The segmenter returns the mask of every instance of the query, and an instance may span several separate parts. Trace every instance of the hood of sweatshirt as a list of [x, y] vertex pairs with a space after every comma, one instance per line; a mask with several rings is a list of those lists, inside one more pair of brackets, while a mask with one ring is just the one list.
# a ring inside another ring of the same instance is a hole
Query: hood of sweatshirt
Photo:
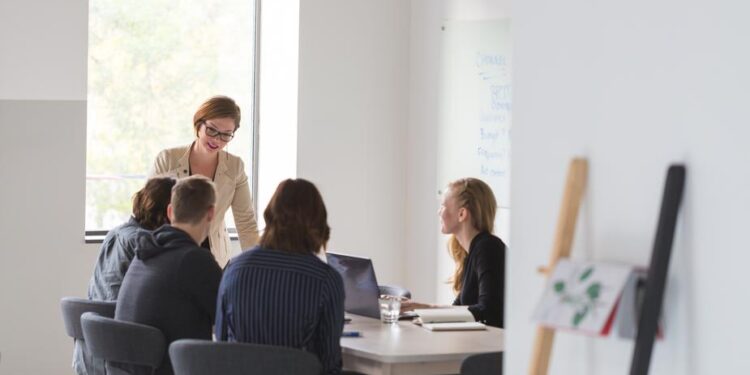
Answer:
[[136, 255], [139, 259], [144, 260], [150, 259], [175, 250], [197, 247], [197, 245], [191, 237], [184, 231], [166, 224], [151, 233], [144, 234], [138, 238], [138, 244], [136, 250]]

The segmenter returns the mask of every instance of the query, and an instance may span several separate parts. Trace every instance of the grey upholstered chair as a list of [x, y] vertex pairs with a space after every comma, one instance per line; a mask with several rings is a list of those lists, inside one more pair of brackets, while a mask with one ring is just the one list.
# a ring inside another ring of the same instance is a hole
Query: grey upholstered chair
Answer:
[[133, 365], [150, 369], [152, 374], [162, 363], [166, 349], [166, 339], [159, 329], [146, 325], [112, 319], [89, 312], [81, 315], [81, 324], [87, 347], [93, 356], [105, 361], [108, 374], [125, 373], [110, 365], [115, 364]]
[[482, 354], [477, 354], [469, 356], [462, 362], [460, 375], [498, 375], [502, 374], [503, 363], [502, 362], [502, 353], [484, 353]]
[[105, 317], [113, 317], [116, 305], [116, 301], [94, 301], [82, 298], [72, 297], [64, 297], [60, 302], [64, 324], [67, 335], [74, 339], [75, 350], [74, 355], [74, 365], [79, 371], [85, 369], [86, 373], [90, 375], [102, 375], [105, 373], [103, 361], [93, 358], [86, 348], [80, 321], [81, 315], [86, 312], [93, 312]]
[[409, 290], [400, 286], [390, 285], [379, 285], [379, 295], [390, 295], [402, 297], [409, 299], [411, 299], [411, 294]]
[[95, 301], [82, 298], [72, 297], [66, 297], [61, 299], [61, 308], [66, 332], [71, 338], [83, 340], [83, 335], [80, 320], [81, 315], [86, 312], [93, 312], [105, 317], [114, 317], [116, 301]]
[[216, 374], [229, 375], [252, 375], [256, 374], [271, 375], [284, 375], [288, 374], [307, 375], [319, 375], [322, 369], [317, 357], [310, 353], [296, 349], [283, 347], [242, 343], [217, 342], [189, 339], [182, 339], [172, 343], [168, 349], [175, 375], [212, 375]]

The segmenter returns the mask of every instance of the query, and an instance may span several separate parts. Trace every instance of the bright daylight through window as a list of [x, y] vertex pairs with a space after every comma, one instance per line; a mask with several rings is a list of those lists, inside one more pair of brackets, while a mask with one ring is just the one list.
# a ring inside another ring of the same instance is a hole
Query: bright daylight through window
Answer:
[[[195, 138], [192, 122], [193, 115], [203, 101], [214, 95], [226, 95], [235, 99], [242, 111], [241, 126], [225, 150], [243, 158], [249, 179], [256, 181], [252, 168], [255, 38], [255, 2], [251, 0], [210, 0], [187, 2], [160, 0], [137, 2], [110, 0], [90, 0], [89, 18], [87, 161], [86, 190], [86, 231], [107, 230], [126, 221], [131, 212], [131, 198], [144, 184], [158, 152], [163, 149], [188, 144]], [[233, 227], [233, 215], [227, 214], [227, 227]]]

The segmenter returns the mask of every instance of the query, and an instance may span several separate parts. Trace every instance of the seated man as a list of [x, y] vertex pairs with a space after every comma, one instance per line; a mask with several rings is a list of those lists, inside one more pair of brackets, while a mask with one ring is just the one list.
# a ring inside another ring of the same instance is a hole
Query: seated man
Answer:
[[[161, 329], [168, 343], [178, 339], [189, 338], [210, 340], [216, 307], [216, 297], [221, 275], [221, 270], [210, 252], [199, 245], [207, 238], [211, 221], [214, 217], [215, 191], [213, 184], [204, 177], [195, 175], [178, 181], [173, 188], [171, 200], [166, 212], [172, 225], [165, 225], [154, 231], [151, 236], [140, 237], [136, 255], [125, 277], [120, 291], [115, 314], [116, 319], [149, 325]], [[156, 374], [173, 374], [172, 367], [166, 352], [164, 361]]]
[[319, 192], [312, 183], [301, 179], [291, 180], [281, 182], [264, 212], [266, 227], [259, 246], [234, 258], [224, 272], [219, 293], [215, 328], [217, 340], [244, 342], [298, 348], [315, 354], [321, 360], [325, 374], [340, 374], [342, 366], [340, 339], [344, 322], [344, 291], [342, 277], [330, 266], [319, 259], [316, 255], [327, 243], [330, 234], [326, 210]]

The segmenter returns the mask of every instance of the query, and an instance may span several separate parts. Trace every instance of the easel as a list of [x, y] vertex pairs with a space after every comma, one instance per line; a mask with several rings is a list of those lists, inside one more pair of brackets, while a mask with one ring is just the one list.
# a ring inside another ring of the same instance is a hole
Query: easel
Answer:
[[[686, 171], [684, 165], [671, 165], [668, 170], [650, 265], [648, 272], [644, 301], [640, 315], [636, 340], [630, 372], [631, 375], [646, 375], [648, 372], [653, 345], [661, 309], [676, 222], [683, 194]], [[587, 176], [587, 165], [585, 159], [574, 159], [570, 164], [555, 240], [548, 267], [539, 270], [548, 275], [561, 257], [569, 257], [578, 213]], [[547, 375], [554, 334], [554, 329], [538, 327], [529, 371], [529, 375]]]
[[[586, 159], [580, 158], [575, 158], [571, 161], [568, 171], [567, 179], [557, 226], [555, 238], [549, 262], [547, 267], [541, 267], [539, 271], [548, 275], [554, 268], [560, 258], [569, 257], [573, 240], [577, 218], [587, 179], [588, 167]], [[546, 327], [538, 327], [529, 371], [529, 375], [547, 375], [552, 346], [554, 339], [554, 330]]]

